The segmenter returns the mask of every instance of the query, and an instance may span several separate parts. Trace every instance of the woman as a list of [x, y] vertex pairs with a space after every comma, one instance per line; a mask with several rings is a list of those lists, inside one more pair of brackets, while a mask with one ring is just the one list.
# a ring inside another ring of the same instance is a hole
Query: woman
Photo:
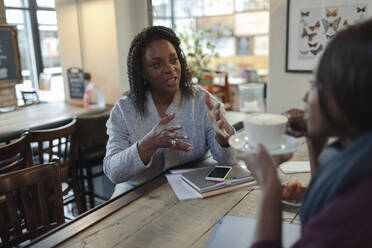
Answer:
[[[295, 243], [294, 247], [372, 247], [371, 229], [372, 223], [372, 216], [370, 211], [372, 180], [372, 117], [370, 109], [372, 105], [372, 71], [370, 67], [372, 63], [372, 20], [339, 32], [334, 39], [330, 41], [319, 63], [315, 81], [304, 98], [305, 106], [305, 118], [307, 126], [307, 137], [309, 141], [310, 154], [317, 163], [311, 182], [303, 200], [300, 210], [302, 229], [301, 238]], [[262, 145], [257, 154], [248, 155], [240, 154], [239, 158], [243, 158], [261, 186], [262, 195], [261, 204], [253, 247], [281, 247], [281, 219], [280, 184], [275, 166], [272, 159]], [[337, 141], [329, 145], [325, 145], [327, 137], [337, 137]]]
[[193, 86], [190, 79], [190, 73], [184, 56], [180, 46], [180, 41], [171, 29], [160, 26], [154, 26], [145, 29], [135, 37], [131, 44], [127, 61], [130, 89], [129, 94], [118, 101], [112, 111], [107, 124], [109, 138], [104, 163], [104, 172], [116, 185], [113, 197], [118, 195], [171, 168], [200, 158], [209, 147], [213, 156], [220, 164], [228, 164], [235, 162], [228, 144], [228, 139], [234, 132], [221, 113], [221, 105], [211, 98], [207, 92], [200, 87]]

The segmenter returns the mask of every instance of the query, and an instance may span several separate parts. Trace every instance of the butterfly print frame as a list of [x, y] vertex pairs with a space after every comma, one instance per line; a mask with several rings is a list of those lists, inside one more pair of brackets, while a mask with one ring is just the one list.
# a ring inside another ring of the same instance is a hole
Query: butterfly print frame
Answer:
[[286, 61], [285, 72], [311, 72], [316, 68], [317, 64], [329, 41], [333, 39], [339, 31], [357, 23], [366, 20], [372, 16], [372, 0], [287, 0], [287, 20]]

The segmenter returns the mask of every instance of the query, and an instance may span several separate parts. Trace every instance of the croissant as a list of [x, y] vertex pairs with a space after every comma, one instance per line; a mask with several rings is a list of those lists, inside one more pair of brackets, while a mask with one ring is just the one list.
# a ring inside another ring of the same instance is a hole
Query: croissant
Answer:
[[297, 181], [291, 182], [284, 182], [281, 186], [281, 188], [282, 198], [286, 200], [294, 200], [298, 201], [302, 199], [305, 191], [306, 189], [306, 187], [302, 185], [299, 181], [295, 180]]

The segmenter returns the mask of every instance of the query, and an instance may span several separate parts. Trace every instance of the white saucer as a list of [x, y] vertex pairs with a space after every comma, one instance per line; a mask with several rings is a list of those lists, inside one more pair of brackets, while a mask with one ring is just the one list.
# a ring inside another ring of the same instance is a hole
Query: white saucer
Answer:
[[[258, 152], [256, 148], [251, 146], [248, 142], [249, 137], [248, 136], [245, 132], [239, 132], [229, 138], [229, 143], [232, 148], [240, 152], [254, 153]], [[283, 142], [281, 146], [280, 147], [268, 150], [269, 154], [274, 155], [278, 155], [291, 153], [295, 151], [299, 148], [300, 144], [300, 142], [295, 138], [291, 136], [285, 135], [283, 137]]]
[[300, 207], [301, 205], [301, 201], [291, 200], [287, 200], [281, 199], [281, 202], [286, 205], [294, 207]]

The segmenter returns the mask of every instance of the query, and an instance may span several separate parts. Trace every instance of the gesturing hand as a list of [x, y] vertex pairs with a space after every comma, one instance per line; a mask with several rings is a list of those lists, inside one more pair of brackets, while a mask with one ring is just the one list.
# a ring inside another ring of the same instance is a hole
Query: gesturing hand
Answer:
[[146, 163], [150, 161], [152, 155], [160, 148], [169, 148], [179, 150], [186, 152], [190, 152], [194, 149], [192, 145], [184, 141], [189, 139], [188, 135], [176, 131], [183, 128], [181, 125], [171, 126], [167, 126], [174, 118], [176, 114], [172, 112], [172, 114], [161, 119], [158, 124], [154, 126], [152, 130], [139, 142], [138, 147], [139, 154], [143, 162]]
[[230, 126], [221, 112], [220, 107], [221, 107], [219, 103], [213, 103], [208, 93], [207, 92], [205, 100], [208, 111], [208, 115], [210, 119], [213, 126], [213, 128], [216, 134], [216, 139], [221, 146], [225, 147], [229, 146], [228, 143], [228, 138], [232, 135], [234, 134], [233, 128]]

